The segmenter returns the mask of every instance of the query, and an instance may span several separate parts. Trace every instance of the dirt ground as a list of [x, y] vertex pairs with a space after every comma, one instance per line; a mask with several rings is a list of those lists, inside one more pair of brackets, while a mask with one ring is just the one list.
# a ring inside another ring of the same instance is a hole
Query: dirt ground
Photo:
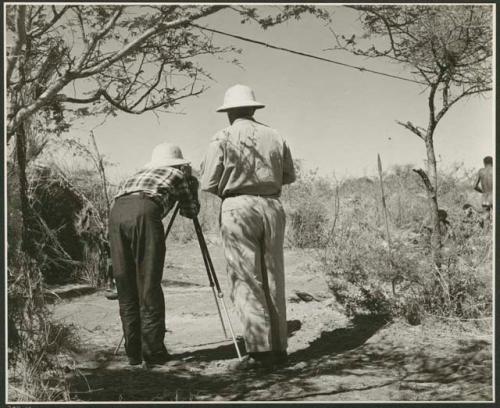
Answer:
[[[55, 318], [74, 325], [81, 343], [78, 351], [68, 358], [68, 376], [74, 400], [87, 401], [377, 401], [492, 401], [492, 337], [488, 322], [470, 322], [466, 325], [455, 321], [445, 322], [427, 319], [420, 326], [411, 326], [403, 321], [389, 322], [371, 317], [348, 319], [332, 297], [311, 252], [292, 250], [285, 251], [286, 265], [290, 364], [275, 371], [229, 372], [228, 365], [237, 359], [233, 344], [224, 337], [197, 243], [168, 245], [163, 285], [166, 301], [167, 323], [166, 346], [175, 359], [164, 366], [152, 368], [128, 366], [123, 346], [114, 354], [122, 334], [117, 301], [106, 300], [102, 291], [61, 300], [53, 305]], [[208, 244], [236, 333], [241, 333], [240, 325], [229, 298], [223, 253], [218, 245]], [[317, 300], [306, 302], [295, 296], [296, 289], [313, 294]]]

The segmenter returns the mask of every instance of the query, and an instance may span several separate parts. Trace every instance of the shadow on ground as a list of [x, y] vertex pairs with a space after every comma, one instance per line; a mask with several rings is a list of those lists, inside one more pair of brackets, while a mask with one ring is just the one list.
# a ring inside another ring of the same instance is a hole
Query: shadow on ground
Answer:
[[[306, 348], [290, 355], [290, 365], [273, 372], [229, 372], [225, 360], [235, 358], [232, 344], [175, 355], [179, 362], [168, 366], [149, 370], [124, 366], [112, 368], [112, 351], [108, 351], [108, 359], [94, 369], [87, 370], [71, 379], [71, 391], [75, 400], [99, 401], [160, 401], [179, 400], [184, 401], [209, 400], [258, 401], [319, 399], [323, 400], [348, 399], [352, 395], [359, 399], [366, 395], [368, 401], [379, 390], [384, 389], [392, 400], [486, 400], [491, 399], [491, 343], [480, 340], [460, 341], [456, 350], [447, 349], [439, 356], [427, 354], [429, 347], [416, 344], [412, 346], [392, 344], [389, 339], [377, 333], [377, 341], [366, 342], [387, 324], [387, 320], [368, 317], [353, 320], [349, 327], [324, 332]], [[300, 321], [293, 321], [289, 323], [289, 335], [300, 329]]]

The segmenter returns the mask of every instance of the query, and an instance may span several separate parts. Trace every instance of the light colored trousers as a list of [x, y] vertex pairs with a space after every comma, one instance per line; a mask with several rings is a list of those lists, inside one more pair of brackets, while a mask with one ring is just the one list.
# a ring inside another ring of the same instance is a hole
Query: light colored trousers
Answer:
[[257, 196], [243, 195], [224, 199], [221, 209], [221, 233], [231, 287], [231, 299], [235, 305], [243, 325], [245, 345], [248, 352], [285, 351], [287, 347], [287, 329], [283, 247], [285, 224], [285, 215], [281, 202], [276, 198], [266, 198]]

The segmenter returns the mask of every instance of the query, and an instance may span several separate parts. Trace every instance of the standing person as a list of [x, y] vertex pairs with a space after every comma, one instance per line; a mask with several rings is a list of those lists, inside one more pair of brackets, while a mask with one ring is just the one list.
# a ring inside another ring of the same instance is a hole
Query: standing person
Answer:
[[287, 362], [287, 330], [283, 247], [285, 224], [285, 214], [279, 198], [283, 185], [295, 181], [294, 166], [289, 148], [284, 138], [275, 130], [254, 120], [255, 110], [266, 106], [256, 101], [252, 89], [243, 85], [235, 85], [227, 90], [223, 104], [216, 112], [226, 112], [230, 125], [217, 133], [211, 142], [201, 168], [201, 188], [222, 198], [220, 219], [222, 239], [231, 287], [231, 298], [235, 305], [243, 325], [245, 346], [249, 354], [235, 368], [240, 369], [266, 367]]
[[492, 191], [493, 189], [493, 159], [491, 156], [487, 156], [483, 159], [484, 167], [480, 169], [476, 178], [474, 185], [474, 190], [475, 190], [482, 194], [482, 207], [487, 219], [490, 220], [491, 218], [491, 213], [493, 205]]
[[125, 348], [130, 365], [140, 365], [143, 359], [148, 365], [163, 364], [170, 358], [164, 344], [165, 326], [165, 308], [163, 292], [161, 286], [165, 254], [164, 230], [162, 220], [174, 205], [176, 201], [180, 201], [180, 214], [191, 219], [196, 216], [199, 210], [199, 203], [197, 197], [197, 180], [191, 176], [189, 162], [185, 160], [179, 147], [163, 142], [153, 150], [151, 161], [142, 169], [121, 184], [110, 214], [109, 233], [114, 276], [117, 288], [120, 313], [125, 340]]

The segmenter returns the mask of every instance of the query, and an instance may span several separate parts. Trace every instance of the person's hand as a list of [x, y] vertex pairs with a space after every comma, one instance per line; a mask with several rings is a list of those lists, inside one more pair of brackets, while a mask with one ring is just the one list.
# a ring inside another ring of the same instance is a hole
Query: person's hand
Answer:
[[192, 170], [191, 166], [187, 164], [188, 165], [183, 165], [181, 168], [181, 170], [184, 174], [188, 180], [192, 175]]
[[199, 186], [199, 183], [196, 177], [193, 176], [189, 176], [187, 180], [189, 186], [192, 192], [193, 191], [197, 191]]

